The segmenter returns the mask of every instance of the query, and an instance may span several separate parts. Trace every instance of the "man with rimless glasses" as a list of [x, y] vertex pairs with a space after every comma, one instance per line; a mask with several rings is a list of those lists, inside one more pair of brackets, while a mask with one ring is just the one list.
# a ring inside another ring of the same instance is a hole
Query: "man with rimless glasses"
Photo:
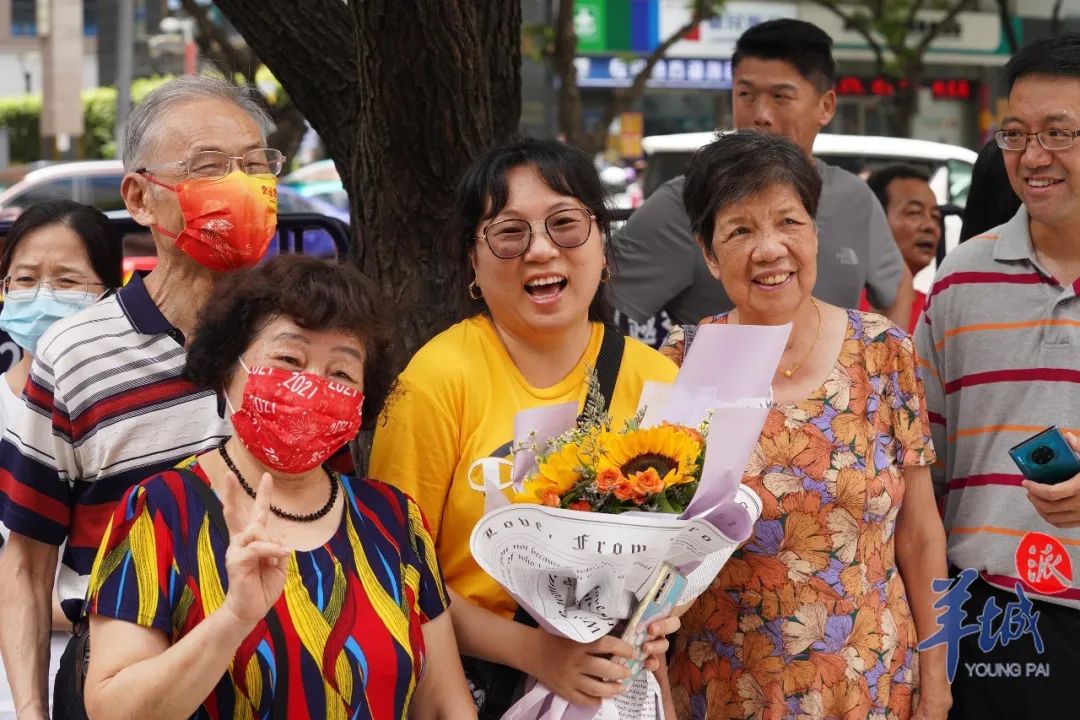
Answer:
[[946, 257], [937, 275], [916, 334], [917, 349], [926, 367], [925, 392], [939, 464], [932, 469], [936, 491], [943, 501], [949, 560], [957, 579], [940, 620], [956, 662], [952, 688], [954, 704], [950, 718], [1076, 718], [1075, 670], [1080, 664], [1080, 475], [1054, 485], [1027, 481], [1010, 458], [1009, 449], [1053, 424], [1063, 430], [1076, 451], [1080, 408], [1080, 141], [1080, 34], [1064, 34], [1035, 42], [1019, 52], [1006, 67], [1008, 110], [996, 135], [1011, 187], [1023, 203], [1013, 219], [963, 244]]
[[[158, 256], [158, 266], [144, 278], [136, 276], [121, 291], [52, 326], [41, 340], [26, 389], [27, 410], [11, 421], [0, 447], [0, 520], [13, 533], [0, 562], [0, 643], [19, 718], [48, 717], [46, 678], [51, 603], [58, 545], [67, 542], [56, 586], [66, 616], [78, 623], [92, 562], [115, 504], [130, 486], [191, 456], [217, 446], [231, 432], [212, 390], [197, 388], [182, 378], [186, 338], [192, 334], [198, 313], [220, 273], [257, 264], [276, 230], [276, 178], [285, 160], [280, 152], [265, 146], [273, 121], [246, 91], [215, 77], [186, 76], [160, 86], [131, 112], [125, 135], [121, 192], [132, 219], [151, 229]], [[65, 651], [55, 685], [54, 718], [86, 717], [74, 689], [74, 638]]]

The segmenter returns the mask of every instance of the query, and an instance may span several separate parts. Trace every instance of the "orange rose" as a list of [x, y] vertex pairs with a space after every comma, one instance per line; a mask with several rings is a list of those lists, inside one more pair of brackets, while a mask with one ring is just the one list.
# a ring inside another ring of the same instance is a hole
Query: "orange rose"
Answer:
[[635, 473], [634, 480], [638, 489], [642, 494], [647, 495], [655, 494], [661, 492], [664, 488], [664, 484], [655, 468], [648, 468], [641, 472]]
[[578, 500], [571, 503], [568, 507], [569, 509], [574, 510], [587, 512], [591, 512], [593, 509], [591, 505], [586, 501], [582, 500]]
[[620, 482], [625, 482], [625, 479], [617, 468], [604, 468], [597, 473], [596, 484], [597, 490], [601, 492], [609, 492], [615, 489]]
[[614, 494], [617, 499], [621, 501], [632, 501], [636, 504], [640, 504], [644, 501], [644, 496], [640, 491], [635, 483], [627, 480], [622, 480], [614, 487]]
[[540, 490], [537, 493], [542, 504], [546, 506], [555, 507], [560, 507], [560, 496], [552, 490], [547, 488]]

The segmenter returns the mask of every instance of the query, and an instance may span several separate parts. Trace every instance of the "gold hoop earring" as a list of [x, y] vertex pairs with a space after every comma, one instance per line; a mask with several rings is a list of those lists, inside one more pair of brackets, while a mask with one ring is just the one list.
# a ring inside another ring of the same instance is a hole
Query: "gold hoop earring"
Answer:
[[611, 277], [611, 273], [609, 268], [606, 264], [602, 269], [600, 280], [601, 283], [606, 283], [610, 281]]
[[468, 288], [468, 293], [471, 300], [477, 301], [481, 300], [483, 297], [481, 289], [477, 286], [474, 280], [469, 283]]

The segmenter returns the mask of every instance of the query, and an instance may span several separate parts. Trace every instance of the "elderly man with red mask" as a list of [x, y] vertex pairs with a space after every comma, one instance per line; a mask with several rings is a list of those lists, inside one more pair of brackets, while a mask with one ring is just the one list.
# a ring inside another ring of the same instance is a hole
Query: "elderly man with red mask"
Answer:
[[[197, 388], [180, 378], [185, 362], [185, 342], [218, 274], [257, 264], [276, 230], [276, 178], [285, 160], [279, 151], [266, 147], [272, 121], [246, 91], [217, 78], [190, 76], [165, 83], [134, 108], [127, 123], [123, 154], [126, 173], [120, 189], [132, 218], [151, 229], [159, 258], [157, 268], [144, 278], [134, 277], [124, 289], [50, 328], [39, 343], [26, 390], [27, 411], [10, 423], [0, 449], [0, 520], [13, 532], [0, 562], [0, 645], [20, 719], [48, 717], [47, 663], [51, 597], [55, 581], [67, 617], [77, 620], [94, 556], [115, 504], [129, 487], [191, 455], [217, 446], [230, 432], [213, 390]], [[74, 640], [65, 651], [56, 683], [54, 718], [86, 717], [74, 691]], [[58, 546], [67, 542], [60, 571], [56, 576]]]

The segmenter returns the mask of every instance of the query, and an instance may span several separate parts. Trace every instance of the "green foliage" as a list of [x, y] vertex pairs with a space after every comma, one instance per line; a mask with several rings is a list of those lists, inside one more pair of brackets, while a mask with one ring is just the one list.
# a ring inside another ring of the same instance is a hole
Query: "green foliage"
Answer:
[[[116, 89], [111, 87], [100, 87], [83, 92], [84, 121], [83, 154], [88, 158], [93, 159], [114, 157], [115, 153], [114, 129], [116, 118]], [[35, 139], [35, 151], [38, 143]]]
[[[41, 159], [40, 121], [42, 100], [38, 94], [18, 97], [0, 98], [0, 127], [8, 130], [12, 165]], [[79, 154], [84, 159], [107, 159], [115, 156], [115, 134], [117, 89], [113, 87], [100, 87], [84, 91], [82, 97], [84, 116], [84, 134]], [[137, 103], [154, 89], [168, 80], [169, 76], [134, 79], [131, 88], [132, 103]]]
[[41, 98], [37, 96], [25, 96], [0, 99], [0, 127], [8, 130], [12, 163], [24, 163], [38, 158], [40, 151], [40, 130]]

